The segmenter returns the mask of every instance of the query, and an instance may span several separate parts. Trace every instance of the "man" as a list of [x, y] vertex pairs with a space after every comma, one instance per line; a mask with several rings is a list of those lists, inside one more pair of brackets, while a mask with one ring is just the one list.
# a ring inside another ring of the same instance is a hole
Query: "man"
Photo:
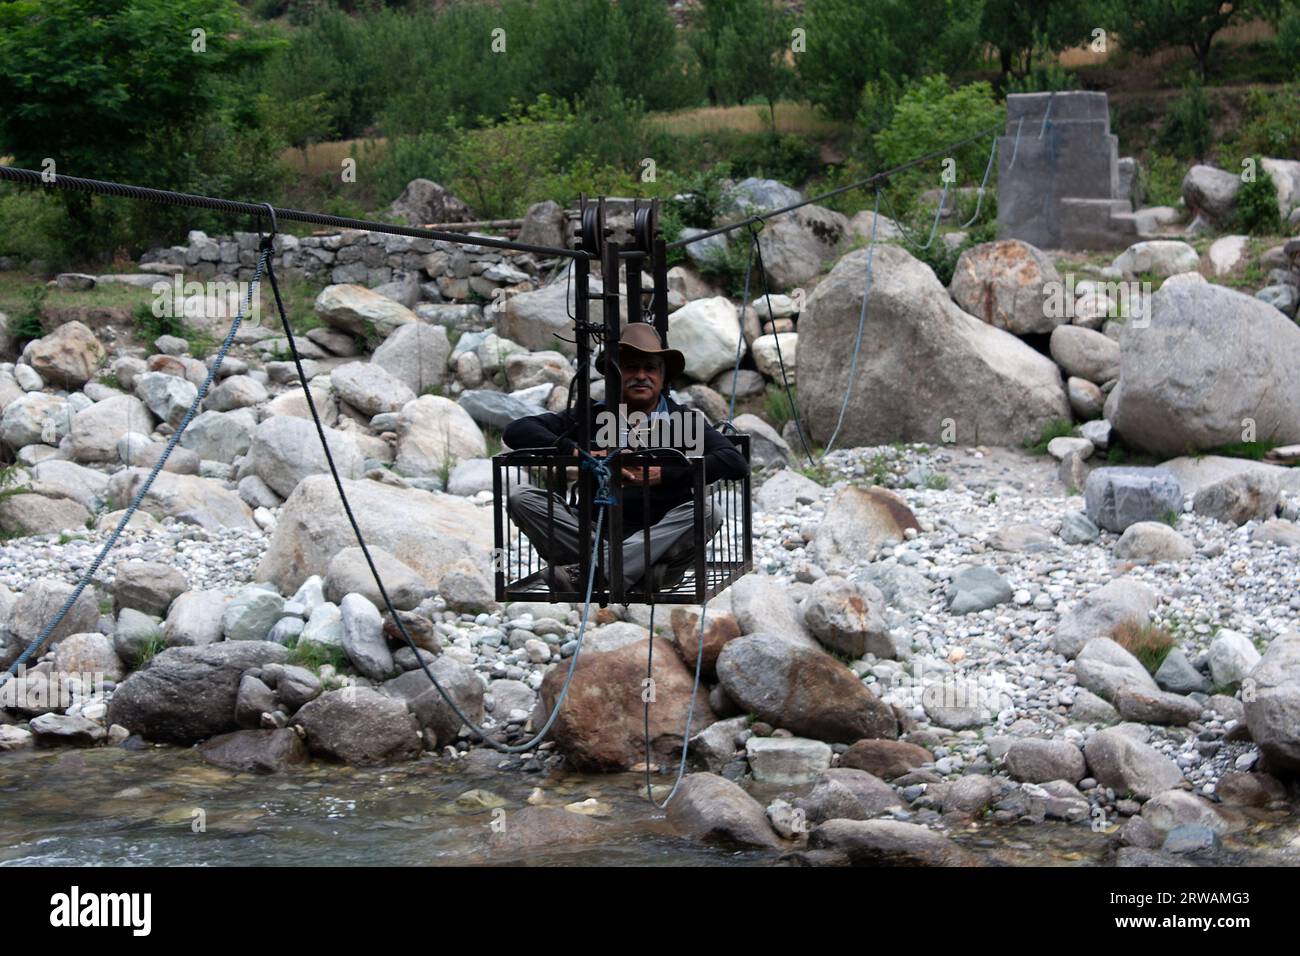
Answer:
[[[627, 325], [620, 336], [616, 366], [622, 377], [623, 422], [601, 402], [592, 402], [587, 412], [595, 455], [604, 455], [618, 447], [623, 424], [645, 423], [645, 429], [661, 439], [668, 432], [675, 440], [654, 443], [704, 457], [705, 483], [745, 477], [749, 465], [734, 444], [706, 423], [702, 415], [684, 408], [666, 396], [665, 382], [681, 374], [685, 360], [680, 351], [663, 347], [654, 325], [638, 322]], [[623, 575], [625, 589], [630, 589], [646, 576], [644, 513], [648, 512], [652, 591], [678, 584], [694, 562], [693, 541], [694, 507], [689, 465], [679, 462], [622, 467]], [[578, 513], [558, 495], [530, 485], [512, 489], [507, 504], [510, 515], [549, 566], [549, 583], [554, 590], [580, 592], [586, 589], [579, 573]], [[503, 442], [513, 449], [555, 447], [562, 453], [580, 454], [576, 440], [581, 425], [576, 409], [531, 416], [512, 422], [503, 433]], [[707, 496], [704, 503], [705, 541], [715, 535], [723, 522]], [[596, 360], [597, 371], [604, 372], [606, 356], [603, 351]], [[629, 447], [648, 447], [633, 434]], [[604, 567], [610, 567], [606, 549]]]

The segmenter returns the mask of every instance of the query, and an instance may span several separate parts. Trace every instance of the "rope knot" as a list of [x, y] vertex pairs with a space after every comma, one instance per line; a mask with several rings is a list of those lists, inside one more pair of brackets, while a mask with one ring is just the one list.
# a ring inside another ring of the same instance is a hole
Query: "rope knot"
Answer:
[[594, 504], [615, 505], [616, 501], [610, 489], [611, 473], [608, 464], [604, 459], [595, 457], [581, 450], [580, 469], [594, 475], [598, 483], [597, 494], [593, 500]]

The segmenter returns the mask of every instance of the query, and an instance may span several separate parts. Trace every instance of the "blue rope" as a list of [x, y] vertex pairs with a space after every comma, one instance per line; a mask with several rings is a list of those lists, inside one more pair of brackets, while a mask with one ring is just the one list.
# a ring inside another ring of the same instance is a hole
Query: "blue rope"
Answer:
[[610, 488], [611, 473], [607, 463], [604, 459], [593, 456], [580, 449], [580, 469], [594, 475], [598, 484], [597, 492], [592, 503], [599, 505], [613, 505], [617, 503], [615, 498]]
[[166, 447], [114, 530], [55, 617], [27, 647], [0, 678], [0, 686], [4, 685], [48, 639], [74, 605], [133, 516], [197, 411], [229, 350], [246, 313], [251, 310], [252, 298], [257, 289], [270, 252], [270, 242], [266, 240], [263, 245], [244, 304], [235, 318], [216, 356], [187, 413], [170, 438]]

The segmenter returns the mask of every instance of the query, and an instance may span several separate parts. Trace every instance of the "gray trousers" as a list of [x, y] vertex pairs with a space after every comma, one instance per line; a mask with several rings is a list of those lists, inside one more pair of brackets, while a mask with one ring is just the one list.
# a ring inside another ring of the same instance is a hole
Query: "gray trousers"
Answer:
[[[532, 486], [519, 486], [510, 491], [506, 505], [511, 519], [527, 537], [543, 560], [554, 565], [576, 564], [584, 559], [579, 550], [579, 522], [577, 510], [569, 506], [560, 495]], [[656, 523], [649, 528], [651, 565], [662, 570], [658, 577], [668, 585], [678, 582], [693, 565], [695, 558], [693, 543], [694, 501], [687, 501], [671, 509]], [[624, 538], [622, 568], [625, 590], [633, 587], [645, 575], [645, 529]], [[721, 527], [723, 519], [707, 491], [704, 502], [705, 540], [709, 540]], [[605, 569], [610, 567], [608, 544], [602, 546]], [[553, 516], [548, 522], [548, 507], [553, 507]]]

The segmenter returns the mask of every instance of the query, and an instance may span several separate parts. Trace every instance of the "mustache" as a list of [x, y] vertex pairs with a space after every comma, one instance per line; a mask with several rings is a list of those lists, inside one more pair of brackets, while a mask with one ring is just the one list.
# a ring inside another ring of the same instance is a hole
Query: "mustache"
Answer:
[[641, 386], [653, 388], [654, 386], [651, 380], [643, 378], [634, 378], [629, 380], [628, 387], [634, 387]]

